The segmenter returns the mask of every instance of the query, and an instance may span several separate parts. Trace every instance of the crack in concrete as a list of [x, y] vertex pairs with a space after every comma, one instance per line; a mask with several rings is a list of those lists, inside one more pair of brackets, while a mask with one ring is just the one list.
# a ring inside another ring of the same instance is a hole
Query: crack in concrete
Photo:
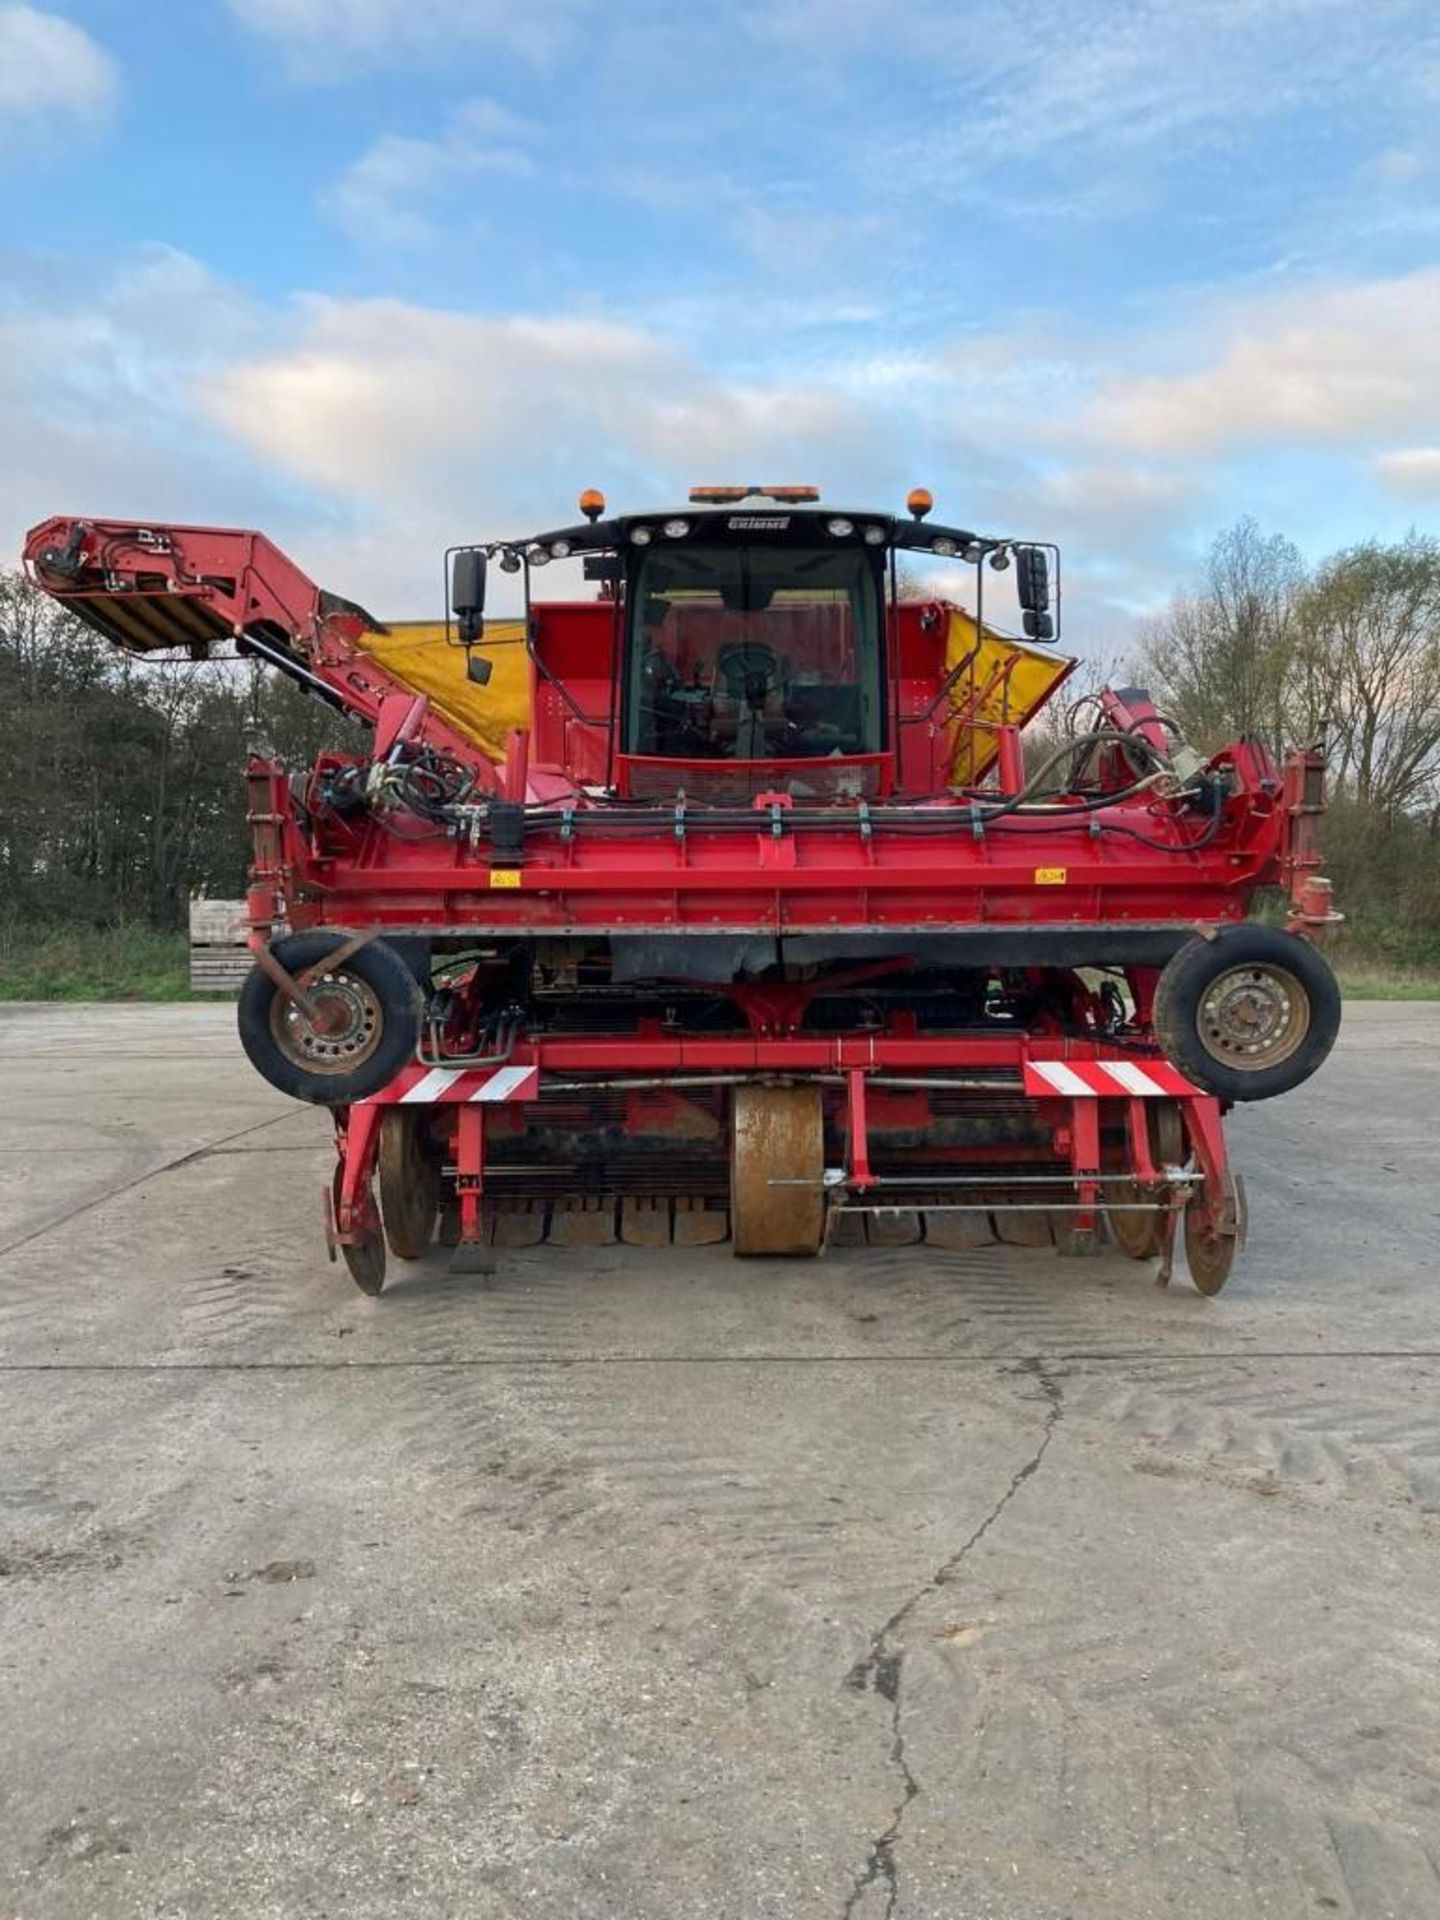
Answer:
[[886, 1827], [872, 1842], [842, 1908], [842, 1920], [851, 1920], [870, 1888], [883, 1884], [885, 1891], [884, 1920], [894, 1920], [900, 1892], [897, 1852], [907, 1810], [922, 1791], [906, 1759], [902, 1695], [904, 1647], [896, 1637], [921, 1600], [952, 1581], [972, 1552], [993, 1528], [1023, 1486], [1037, 1473], [1064, 1412], [1061, 1386], [1040, 1358], [1027, 1358], [1017, 1370], [1035, 1376], [1048, 1403], [1040, 1439], [1033, 1454], [1018, 1469], [995, 1504], [957, 1550], [873, 1633], [868, 1653], [851, 1668], [844, 1684], [858, 1692], [873, 1691], [889, 1703], [891, 1736], [889, 1759], [899, 1779], [900, 1792]]

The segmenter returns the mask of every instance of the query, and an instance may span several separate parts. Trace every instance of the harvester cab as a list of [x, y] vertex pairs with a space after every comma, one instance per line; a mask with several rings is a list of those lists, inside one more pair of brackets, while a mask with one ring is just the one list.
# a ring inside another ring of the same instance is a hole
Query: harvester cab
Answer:
[[[37, 585], [128, 653], [258, 660], [361, 723], [367, 739], [297, 768], [263, 754], [248, 763], [251, 971], [238, 1004], [241, 1044], [272, 1085], [333, 1111], [338, 1153], [328, 1198], [329, 1244], [367, 1291], [383, 1285], [386, 1257], [419, 1258], [446, 1222], [462, 1264], [532, 1240], [729, 1241], [745, 1254], [815, 1254], [836, 1237], [968, 1246], [997, 1235], [1087, 1252], [1107, 1238], [1167, 1278], [1179, 1238], [1201, 1291], [1218, 1291], [1244, 1238], [1244, 1194], [1225, 1157], [1224, 1109], [1296, 1088], [1325, 1060], [1339, 1024], [1338, 990], [1318, 945], [1338, 918], [1318, 867], [1325, 759], [1313, 746], [1276, 759], [1254, 738], [1191, 749], [1141, 688], [1105, 690], [1025, 734], [1074, 665], [1058, 651], [1059, 555], [1042, 543], [938, 524], [922, 489], [900, 514], [829, 509], [810, 487], [698, 487], [682, 509], [614, 516], [588, 491], [574, 526], [450, 551], [446, 621], [389, 625], [316, 584], [261, 533], [59, 517], [32, 530], [24, 560]], [[570, 561], [588, 584], [577, 597], [544, 596], [545, 569]], [[1266, 888], [1289, 905], [1284, 927], [1248, 917]], [[497, 578], [523, 593], [521, 617], [491, 612]], [[995, 576], [1009, 572], [1004, 622], [993, 615]], [[963, 606], [943, 582], [970, 567]], [[942, 583], [901, 591], [916, 567]]]
[[[578, 773], [614, 797], [748, 803], [763, 792], [818, 804], [933, 791], [950, 785], [964, 732], [966, 778], [982, 779], [999, 751], [999, 736], [983, 743], [968, 734], [991, 713], [1011, 730], [1023, 726], [1063, 681], [1073, 664], [1036, 643], [1054, 638], [1050, 553], [1041, 545], [985, 539], [967, 530], [925, 525], [929, 494], [912, 493], [910, 517], [825, 511], [813, 486], [697, 486], [685, 511], [606, 517], [603, 495], [583, 494], [584, 522], [531, 538], [453, 553], [451, 609], [456, 639], [471, 652], [469, 678], [487, 685], [492, 665], [482, 649], [487, 561], [524, 578], [526, 636], [537, 674], [529, 763], [552, 778]], [[901, 555], [974, 570], [969, 614], [936, 603], [904, 605], [899, 589]], [[987, 628], [984, 569], [1005, 569], [1013, 561], [1025, 642]], [[597, 602], [546, 603], [534, 584], [545, 566], [576, 558], [602, 590]]]

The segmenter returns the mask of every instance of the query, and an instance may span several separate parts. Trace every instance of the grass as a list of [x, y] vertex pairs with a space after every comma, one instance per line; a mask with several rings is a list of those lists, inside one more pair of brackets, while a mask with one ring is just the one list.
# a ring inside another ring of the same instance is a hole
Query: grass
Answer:
[[171, 1001], [212, 996], [191, 996], [188, 983], [188, 943], [184, 934], [159, 932], [135, 926], [108, 928], [39, 928], [0, 925], [0, 1001]]
[[1337, 969], [1343, 997], [1347, 999], [1387, 1001], [1423, 1001], [1440, 1000], [1440, 977], [1389, 972], [1357, 963]]
[[1329, 954], [1346, 998], [1401, 1001], [1440, 999], [1440, 942], [1428, 926], [1405, 926], [1404, 920], [1360, 913], [1346, 924]]

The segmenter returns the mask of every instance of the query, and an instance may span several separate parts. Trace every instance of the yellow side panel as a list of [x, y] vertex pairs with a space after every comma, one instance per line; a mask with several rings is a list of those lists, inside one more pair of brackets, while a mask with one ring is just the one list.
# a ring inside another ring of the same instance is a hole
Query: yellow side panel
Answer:
[[492, 621], [486, 625], [482, 652], [492, 665], [492, 678], [483, 688], [466, 679], [466, 651], [447, 639], [443, 623], [396, 622], [387, 633], [365, 633], [358, 643], [399, 683], [429, 697], [433, 709], [474, 742], [493, 761], [503, 761], [509, 732], [530, 723], [530, 664], [523, 621]]
[[1023, 725], [1041, 708], [1073, 668], [1075, 662], [1034, 643], [1006, 638], [988, 629], [981, 631], [969, 613], [951, 608], [945, 663], [946, 674], [966, 663], [952, 691], [952, 710], [957, 726], [951, 777], [954, 786], [969, 787], [979, 783], [996, 759], [999, 749], [994, 727], [1001, 724]]

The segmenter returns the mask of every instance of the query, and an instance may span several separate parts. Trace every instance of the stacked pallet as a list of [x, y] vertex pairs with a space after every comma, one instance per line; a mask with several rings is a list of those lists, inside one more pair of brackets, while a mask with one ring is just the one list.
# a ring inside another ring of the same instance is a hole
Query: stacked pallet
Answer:
[[191, 991], [236, 994], [251, 964], [246, 943], [245, 902], [192, 898], [189, 913], [189, 973]]

